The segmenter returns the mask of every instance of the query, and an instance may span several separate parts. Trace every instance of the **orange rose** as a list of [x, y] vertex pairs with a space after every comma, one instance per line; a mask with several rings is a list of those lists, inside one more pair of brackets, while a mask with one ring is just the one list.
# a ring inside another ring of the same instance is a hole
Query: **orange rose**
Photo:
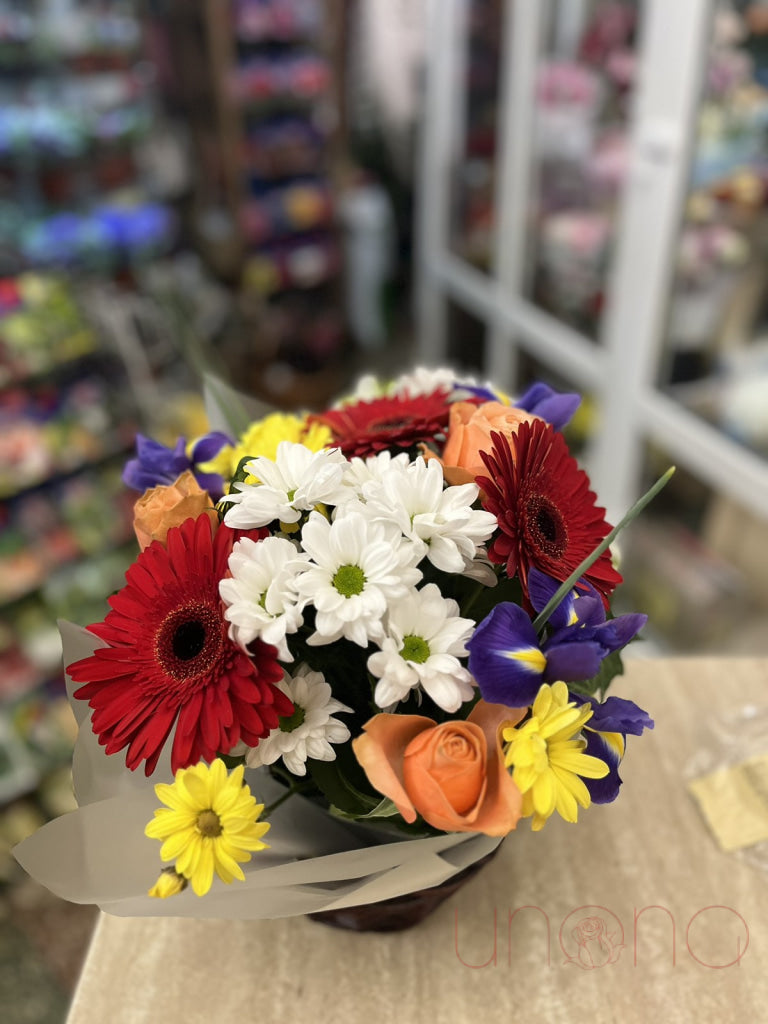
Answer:
[[159, 485], [146, 491], [142, 497], [137, 500], [134, 506], [134, 529], [142, 551], [155, 539], [164, 542], [168, 531], [171, 527], [178, 526], [189, 518], [195, 518], [207, 512], [211, 522], [212, 534], [218, 525], [218, 515], [207, 492], [201, 489], [192, 472], [188, 470], [183, 473], [170, 485]]
[[527, 709], [486, 703], [480, 699], [466, 721], [456, 720], [441, 724], [422, 716], [379, 713], [366, 723], [363, 734], [353, 741], [354, 752], [374, 788], [393, 801], [404, 820], [411, 824], [419, 813], [429, 825], [447, 832], [479, 832], [500, 837], [514, 829], [521, 813], [521, 795], [505, 766], [501, 742], [501, 727], [519, 722]]
[[479, 451], [491, 451], [491, 431], [511, 437], [522, 422], [529, 422], [541, 418], [523, 410], [492, 401], [478, 406], [467, 402], [458, 402], [451, 405], [448, 435], [442, 458], [445, 476], [449, 483], [473, 482], [476, 476], [487, 472], [480, 456]]

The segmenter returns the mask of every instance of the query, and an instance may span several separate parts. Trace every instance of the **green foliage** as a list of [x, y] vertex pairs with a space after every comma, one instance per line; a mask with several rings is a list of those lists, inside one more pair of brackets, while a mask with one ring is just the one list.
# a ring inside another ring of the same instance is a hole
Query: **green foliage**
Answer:
[[315, 646], [308, 645], [306, 639], [314, 630], [314, 610], [310, 606], [305, 613], [305, 624], [301, 631], [291, 638], [291, 648], [295, 656], [295, 664], [307, 663], [312, 670], [323, 673], [327, 682], [331, 686], [334, 698], [353, 709], [357, 731], [352, 727], [350, 715], [344, 713], [342, 720], [348, 725], [353, 736], [358, 734], [364, 724], [376, 710], [372, 701], [372, 687], [371, 678], [367, 670], [367, 660], [374, 647], [362, 648], [348, 640], [340, 639], [331, 644]]
[[[377, 832], [388, 832], [395, 836], [404, 834], [411, 838], [422, 838], [443, 834], [439, 831], [430, 826], [419, 817], [412, 823], [405, 822], [394, 807], [391, 813], [381, 814], [371, 813], [364, 815], [356, 815], [345, 812], [332, 804], [328, 811], [334, 816], [346, 821], [358, 822], [362, 825], [369, 824], [375, 826]], [[389, 810], [385, 805], [390, 803], [385, 799], [382, 803], [384, 810]]]
[[424, 577], [421, 587], [432, 581], [438, 586], [443, 597], [454, 599], [459, 604], [461, 616], [472, 618], [479, 623], [490, 613], [497, 604], [507, 601], [519, 604], [523, 601], [519, 578], [508, 579], [504, 576], [499, 576], [497, 586], [487, 586], [465, 575], [444, 573], [434, 568], [430, 563], [426, 562], [421, 565]]
[[603, 660], [599, 671], [592, 679], [568, 684], [569, 688], [578, 693], [591, 696], [599, 692], [601, 699], [615, 677], [623, 674], [624, 669], [620, 651], [614, 651], [607, 655]]
[[361, 821], [393, 818], [400, 816], [396, 806], [390, 799], [385, 797], [372, 810], [365, 814], [359, 815], [351, 815], [336, 807], [331, 808], [338, 816], [350, 818]]
[[308, 759], [307, 768], [312, 780], [320, 790], [329, 804], [353, 818], [368, 816], [381, 802], [381, 794], [374, 792], [369, 785], [364, 772], [357, 762], [350, 744], [335, 746], [336, 759], [330, 762]]

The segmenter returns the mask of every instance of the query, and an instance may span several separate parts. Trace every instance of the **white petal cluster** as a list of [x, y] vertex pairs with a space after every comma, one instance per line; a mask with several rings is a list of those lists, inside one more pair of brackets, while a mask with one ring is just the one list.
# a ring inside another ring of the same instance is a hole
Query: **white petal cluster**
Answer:
[[348, 463], [338, 448], [313, 452], [302, 444], [284, 441], [278, 445], [275, 461], [262, 456], [255, 458], [246, 464], [247, 472], [258, 480], [257, 484], [239, 483], [233, 485], [233, 491], [227, 497], [227, 501], [235, 503], [225, 514], [224, 521], [226, 525], [235, 528], [249, 529], [267, 526], [276, 521], [286, 524], [296, 524], [305, 513], [321, 504], [337, 505], [348, 499], [349, 491], [343, 481]]
[[[372, 401], [381, 397], [415, 398], [428, 395], [440, 389], [448, 392], [451, 400], [462, 400], [473, 394], [472, 388], [479, 386], [479, 382], [474, 378], [447, 366], [435, 368], [419, 366], [388, 381], [383, 381], [374, 375], [364, 375], [357, 380], [351, 392], [337, 405], [341, 407], [350, 403]], [[485, 384], [486, 389], [496, 392], [491, 384]]]
[[[247, 464], [257, 483], [242, 485], [225, 517], [226, 525], [250, 528], [270, 525], [283, 533], [255, 542], [245, 537], [236, 544], [229, 562], [231, 577], [220, 583], [231, 638], [244, 647], [258, 637], [277, 646], [281, 662], [293, 661], [291, 637], [309, 621], [315, 628], [305, 642], [312, 646], [330, 645], [343, 638], [363, 648], [379, 647], [368, 659], [368, 669], [377, 680], [374, 697], [377, 706], [387, 709], [406, 699], [414, 689], [425, 693], [446, 712], [453, 713], [473, 695], [473, 681], [462, 663], [475, 622], [461, 616], [457, 602], [443, 597], [439, 585], [431, 581], [418, 590], [427, 560], [438, 571], [496, 584], [496, 576], [483, 547], [498, 526], [493, 514], [474, 508], [479, 492], [477, 485], [446, 486], [439, 461], [386, 452], [365, 458], [345, 459], [337, 449], [314, 453], [298, 444], [282, 442], [274, 461], [260, 457]], [[283, 756], [284, 731], [260, 744], [254, 757]]]
[[331, 522], [318, 513], [312, 513], [302, 529], [302, 546], [310, 561], [297, 574], [295, 586], [305, 602], [313, 604], [316, 610], [316, 629], [307, 642], [312, 645], [323, 645], [344, 637], [365, 648], [371, 640], [383, 635], [382, 621], [389, 608], [405, 597], [421, 577], [414, 548], [392, 529], [361, 514], [358, 505], [353, 512], [347, 505], [344, 515]]
[[390, 471], [394, 467], [405, 468], [409, 463], [409, 458], [406, 452], [393, 455], [388, 451], [384, 451], [364, 459], [356, 456], [350, 460], [345, 477], [345, 481], [358, 497], [362, 497], [364, 485], [373, 481], [381, 481]]
[[481, 384], [476, 378], [464, 374], [449, 367], [432, 368], [416, 367], [411, 371], [400, 376], [390, 386], [389, 393], [394, 396], [413, 398], [429, 394], [440, 388], [448, 391], [451, 401], [465, 400], [473, 395], [475, 388], [481, 387], [495, 395], [497, 391], [491, 383]]
[[398, 397], [413, 398], [430, 394], [439, 389], [451, 392], [457, 379], [456, 371], [448, 367], [433, 368], [417, 367], [409, 372], [401, 375], [392, 383], [391, 394]]
[[375, 689], [374, 700], [379, 707], [387, 708], [407, 698], [411, 690], [419, 686], [445, 711], [454, 712], [473, 695], [472, 677], [457, 659], [467, 654], [465, 644], [472, 634], [475, 624], [473, 620], [460, 617], [458, 604], [452, 600], [443, 598], [438, 587], [431, 583], [410, 595], [390, 609], [386, 636], [379, 644], [381, 650], [371, 655], [367, 663], [369, 671], [379, 679]]
[[436, 568], [449, 573], [462, 573], [482, 552], [480, 546], [489, 539], [497, 525], [496, 517], [487, 511], [473, 509], [472, 505], [480, 491], [474, 483], [444, 488], [442, 469], [435, 460], [426, 461], [420, 456], [414, 462], [393, 464], [380, 480], [363, 486], [367, 515], [374, 519], [396, 523], [401, 531]]
[[302, 609], [295, 581], [297, 571], [307, 560], [306, 556], [299, 553], [291, 541], [278, 537], [268, 537], [257, 542], [245, 537], [236, 542], [228, 561], [231, 578], [222, 579], [219, 584], [220, 595], [225, 605], [224, 616], [230, 624], [229, 634], [231, 639], [243, 648], [258, 638], [277, 647], [279, 660], [286, 662], [294, 661], [286, 640], [286, 635], [296, 633], [303, 623]]
[[246, 753], [246, 763], [251, 767], [274, 764], [281, 757], [287, 769], [295, 775], [305, 776], [307, 758], [325, 761], [335, 760], [336, 756], [332, 744], [345, 743], [351, 736], [346, 724], [331, 716], [340, 712], [352, 712], [350, 708], [333, 698], [331, 687], [326, 681], [323, 673], [313, 671], [303, 664], [293, 676], [287, 674], [278, 686], [292, 701], [296, 710], [291, 718], [282, 720], [279, 726]]

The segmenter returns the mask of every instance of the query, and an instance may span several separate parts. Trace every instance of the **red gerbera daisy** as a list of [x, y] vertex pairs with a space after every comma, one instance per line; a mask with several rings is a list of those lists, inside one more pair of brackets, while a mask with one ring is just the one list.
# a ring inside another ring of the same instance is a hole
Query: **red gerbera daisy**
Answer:
[[429, 394], [412, 397], [394, 396], [359, 402], [311, 416], [312, 420], [324, 423], [332, 430], [335, 442], [348, 459], [356, 456], [365, 457], [390, 448], [408, 448], [421, 441], [428, 441], [444, 430], [448, 422], [450, 408], [445, 390], [439, 389]]
[[[491, 454], [480, 452], [490, 477], [478, 476], [475, 480], [484, 492], [483, 505], [498, 518], [499, 530], [489, 550], [489, 558], [498, 563], [506, 563], [507, 574], [511, 577], [518, 573], [526, 598], [528, 570], [532, 565], [556, 580], [564, 581], [607, 535], [611, 528], [604, 518], [605, 510], [595, 505], [596, 495], [590, 490], [588, 477], [570, 453], [563, 436], [542, 419], [520, 425], [510, 440], [495, 432], [491, 434], [493, 444]], [[605, 551], [583, 576], [606, 598], [623, 578], [612, 566], [609, 553]]]
[[227, 558], [231, 548], [231, 531], [221, 525], [212, 539], [209, 518], [205, 514], [168, 530], [165, 546], [157, 540], [146, 548], [126, 573], [126, 585], [110, 599], [111, 609], [104, 621], [88, 628], [109, 645], [68, 667], [70, 678], [83, 685], [73, 695], [88, 702], [93, 711], [92, 728], [109, 755], [127, 747], [126, 764], [133, 771], [145, 759], [145, 775], [153, 773], [167, 738], [176, 723], [171, 756], [172, 771], [229, 752], [240, 740], [253, 747], [278, 724], [278, 717], [293, 714], [293, 704], [274, 684], [283, 678], [274, 647], [258, 642], [252, 645], [250, 657], [229, 639], [217, 585], [227, 570]]

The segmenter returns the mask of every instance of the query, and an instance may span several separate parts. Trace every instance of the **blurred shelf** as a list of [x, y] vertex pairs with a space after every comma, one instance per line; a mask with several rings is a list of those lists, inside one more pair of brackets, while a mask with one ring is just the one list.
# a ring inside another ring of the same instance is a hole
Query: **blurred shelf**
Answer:
[[110, 446], [90, 457], [81, 459], [70, 465], [66, 465], [52, 472], [47, 470], [44, 472], [11, 485], [7, 482], [0, 481], [0, 501], [12, 501], [35, 489], [47, 487], [89, 469], [95, 469], [116, 458], [123, 457], [133, 449], [133, 436], [130, 441], [124, 441]]

